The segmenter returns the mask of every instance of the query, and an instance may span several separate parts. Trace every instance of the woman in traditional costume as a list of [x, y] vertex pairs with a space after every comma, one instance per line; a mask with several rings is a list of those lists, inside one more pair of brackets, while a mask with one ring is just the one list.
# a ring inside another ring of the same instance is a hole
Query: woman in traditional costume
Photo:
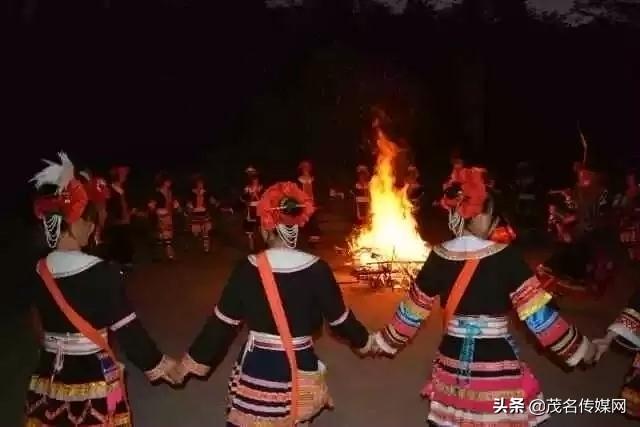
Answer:
[[130, 171], [129, 167], [123, 166], [115, 166], [110, 171], [111, 179], [109, 190], [109, 197], [106, 203], [107, 214], [105, 228], [105, 237], [107, 245], [107, 252], [109, 260], [118, 262], [121, 266], [129, 269], [133, 267], [134, 247], [132, 240], [131, 217], [134, 212], [130, 207], [126, 185]]
[[312, 336], [321, 329], [323, 320], [327, 320], [333, 331], [346, 340], [354, 348], [368, 351], [370, 341], [368, 332], [344, 303], [340, 289], [328, 264], [317, 257], [295, 249], [299, 231], [313, 212], [313, 205], [308, 196], [297, 188], [295, 183], [277, 183], [266, 191], [258, 206], [262, 234], [268, 246], [268, 250], [256, 255], [250, 255], [236, 266], [211, 317], [177, 368], [175, 379], [179, 381], [187, 374], [206, 376], [210, 370], [213, 362], [226, 352], [240, 324], [245, 322], [249, 330], [249, 336], [232, 372], [229, 385], [229, 402], [226, 426], [243, 427], [290, 427], [309, 420], [331, 403], [325, 379], [326, 369], [315, 353]]
[[391, 323], [375, 335], [375, 348], [391, 356], [405, 346], [417, 332], [421, 324], [429, 315], [437, 299], [444, 308], [444, 335], [434, 362], [431, 380], [423, 390], [423, 396], [430, 400], [429, 424], [440, 426], [533, 426], [545, 420], [549, 416], [529, 413], [528, 405], [531, 401], [542, 397], [537, 381], [528, 368], [518, 357], [518, 352], [508, 331], [508, 312], [513, 308], [546, 349], [551, 350], [571, 368], [596, 351], [592, 343], [558, 315], [550, 304], [551, 296], [542, 289], [535, 275], [518, 252], [511, 246], [487, 240], [495, 223], [492, 197], [487, 191], [482, 168], [464, 169], [447, 189], [443, 202], [450, 210], [449, 226], [457, 238], [434, 247], [412, 286], [406, 299], [402, 301]]
[[597, 345], [598, 350], [594, 358], [597, 361], [602, 355], [609, 350], [611, 343], [615, 341], [622, 347], [636, 353], [629, 372], [625, 378], [624, 384], [622, 389], [621, 396], [626, 400], [625, 409], [627, 415], [636, 418], [640, 418], [640, 291], [635, 291], [626, 307], [609, 327], [607, 335], [601, 339], [595, 339], [593, 343]]
[[247, 238], [250, 251], [253, 252], [256, 246], [256, 233], [258, 232], [259, 224], [259, 218], [257, 210], [257, 206], [264, 189], [261, 183], [257, 170], [250, 166], [246, 169], [247, 181], [247, 185], [245, 186], [241, 200], [245, 205], [245, 217], [243, 223], [243, 227]]
[[[305, 160], [299, 164], [298, 169], [300, 174], [298, 177], [298, 186], [307, 196], [315, 206], [316, 199], [315, 198], [316, 193], [315, 188], [315, 178], [313, 174], [313, 164], [309, 161]], [[320, 230], [318, 224], [316, 215], [312, 214], [306, 225], [306, 231], [308, 232], [309, 238], [308, 237], [310, 243], [316, 243], [320, 241]]]
[[96, 206], [97, 214], [97, 218], [96, 229], [94, 233], [94, 238], [96, 245], [101, 245], [107, 216], [107, 209], [106, 204], [109, 197], [109, 189], [106, 180], [94, 174], [90, 170], [86, 170], [80, 173], [81, 177], [85, 179], [84, 186], [90, 201]]
[[125, 391], [123, 366], [116, 358], [108, 343], [113, 334], [130, 361], [147, 375], [149, 380], [170, 379], [166, 374], [176, 364], [160, 353], [126, 300], [121, 276], [117, 268], [95, 257], [82, 252], [95, 228], [96, 210], [82, 185], [74, 177], [74, 169], [66, 154], [60, 153], [61, 164], [46, 162], [50, 165], [33, 178], [40, 193], [34, 204], [35, 215], [43, 222], [47, 244], [53, 250], [37, 264], [37, 271], [41, 279], [34, 290], [35, 301], [44, 331], [40, 359], [28, 387], [26, 407], [26, 427], [73, 426], [127, 427], [132, 425], [131, 414]]
[[187, 210], [189, 218], [189, 222], [190, 230], [194, 237], [200, 240], [205, 253], [210, 252], [210, 235], [212, 228], [212, 224], [210, 210], [212, 206], [218, 206], [218, 203], [214, 197], [210, 195], [205, 186], [204, 177], [197, 175], [194, 180], [194, 185], [188, 198], [187, 205]]
[[602, 235], [598, 232], [603, 229], [604, 215], [608, 203], [607, 192], [603, 185], [600, 175], [583, 167], [578, 172], [578, 181], [575, 189], [558, 192], [564, 197], [564, 206], [550, 205], [549, 227], [555, 232], [558, 241], [557, 247], [550, 258], [538, 267], [538, 274], [549, 290], [555, 293], [577, 296], [603, 292], [612, 275], [613, 265], [611, 261], [602, 249]]
[[355, 206], [356, 220], [359, 225], [366, 224], [368, 220], [370, 211], [370, 174], [368, 168], [363, 165], [357, 166], [357, 180], [354, 186], [353, 192], [355, 200]]
[[165, 259], [171, 261], [175, 259], [174, 238], [174, 211], [180, 209], [180, 204], [174, 197], [172, 187], [172, 180], [166, 175], [160, 173], [156, 179], [157, 189], [148, 204], [149, 211], [153, 216], [156, 228], [156, 237], [157, 245], [164, 254]]
[[640, 184], [638, 184], [635, 172], [628, 172], [626, 178], [626, 187], [624, 193], [619, 195], [616, 200], [615, 207], [618, 212], [620, 227], [620, 241], [627, 249], [629, 257], [632, 261], [640, 261]]

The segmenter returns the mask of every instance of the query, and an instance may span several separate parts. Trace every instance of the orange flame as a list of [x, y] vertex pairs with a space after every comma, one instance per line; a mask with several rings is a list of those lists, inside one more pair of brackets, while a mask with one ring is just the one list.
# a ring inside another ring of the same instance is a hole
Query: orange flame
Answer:
[[370, 222], [355, 233], [350, 240], [349, 247], [355, 258], [354, 261], [361, 266], [376, 262], [396, 261], [403, 262], [424, 262], [429, 255], [429, 248], [419, 235], [416, 221], [413, 214], [414, 208], [407, 194], [407, 185], [400, 189], [395, 187], [395, 176], [393, 166], [394, 160], [400, 150], [395, 143], [387, 138], [382, 131], [378, 129], [377, 143], [378, 149], [378, 156], [374, 175], [371, 180], [369, 188], [370, 196]]

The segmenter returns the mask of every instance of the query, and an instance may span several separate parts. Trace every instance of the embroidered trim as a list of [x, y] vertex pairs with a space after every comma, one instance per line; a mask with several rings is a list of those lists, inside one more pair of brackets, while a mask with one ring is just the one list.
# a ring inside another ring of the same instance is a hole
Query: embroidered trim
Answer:
[[79, 384], [66, 384], [58, 382], [51, 382], [49, 378], [37, 376], [32, 376], [29, 385], [28, 389], [37, 394], [48, 397], [55, 400], [73, 402], [94, 399], [105, 398], [107, 395], [120, 387], [118, 382], [109, 384], [105, 381], [101, 381]]
[[395, 349], [388, 344], [387, 343], [381, 333], [382, 332], [378, 332], [374, 334], [373, 338], [376, 346], [382, 350], [384, 352], [388, 354], [393, 355], [399, 350]]
[[334, 327], [339, 325], [345, 322], [348, 317], [350, 313], [350, 309], [346, 309], [344, 313], [337, 319], [329, 323], [330, 326]]
[[160, 362], [153, 368], [150, 370], [144, 372], [150, 382], [153, 382], [159, 380], [167, 374], [169, 370], [173, 368], [176, 363], [164, 355]]
[[180, 363], [182, 367], [186, 369], [186, 371], [200, 377], [205, 377], [209, 373], [211, 369], [209, 366], [196, 362], [189, 354], [185, 354], [182, 359]]
[[222, 313], [217, 306], [216, 306], [214, 310], [214, 313], [217, 318], [223, 322], [232, 326], [237, 326], [241, 324], [241, 320], [237, 320], [229, 317]]
[[131, 322], [137, 318], [137, 313], [133, 312], [131, 313], [115, 323], [110, 327], [110, 330], [115, 332], [116, 331], [121, 328], [127, 325]]
[[436, 254], [445, 259], [455, 261], [460, 261], [472, 259], [482, 259], [493, 255], [505, 249], [508, 245], [504, 244], [494, 243], [485, 248], [473, 251], [467, 251], [463, 252], [459, 251], [451, 251], [440, 245], [433, 247], [433, 250]]

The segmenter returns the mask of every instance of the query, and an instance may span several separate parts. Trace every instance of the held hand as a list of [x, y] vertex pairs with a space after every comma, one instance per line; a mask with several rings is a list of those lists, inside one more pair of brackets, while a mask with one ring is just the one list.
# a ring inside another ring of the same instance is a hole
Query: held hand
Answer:
[[598, 339], [593, 339], [593, 343], [596, 347], [595, 361], [598, 362], [602, 355], [608, 351], [612, 341], [615, 337], [615, 333], [609, 332], [606, 336]]
[[186, 368], [182, 362], [175, 364], [172, 370], [167, 373], [172, 382], [172, 384], [179, 385], [183, 384], [187, 375], [190, 372]]
[[173, 370], [178, 363], [174, 359], [164, 355], [158, 365], [151, 370], [144, 372], [150, 382], [155, 382], [161, 380], [165, 381], [173, 386], [175, 383], [173, 379], [168, 373]]

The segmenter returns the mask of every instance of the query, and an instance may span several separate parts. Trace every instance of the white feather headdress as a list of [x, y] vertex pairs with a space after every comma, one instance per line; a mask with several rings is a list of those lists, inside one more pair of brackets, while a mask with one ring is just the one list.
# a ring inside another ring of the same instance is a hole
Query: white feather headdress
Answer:
[[66, 189], [69, 184], [74, 177], [74, 166], [65, 152], [59, 152], [58, 155], [60, 160], [60, 164], [44, 159], [43, 160], [48, 166], [36, 174], [29, 182], [35, 182], [35, 187], [38, 189], [47, 184], [56, 185], [57, 189], [56, 194], [59, 194]]

